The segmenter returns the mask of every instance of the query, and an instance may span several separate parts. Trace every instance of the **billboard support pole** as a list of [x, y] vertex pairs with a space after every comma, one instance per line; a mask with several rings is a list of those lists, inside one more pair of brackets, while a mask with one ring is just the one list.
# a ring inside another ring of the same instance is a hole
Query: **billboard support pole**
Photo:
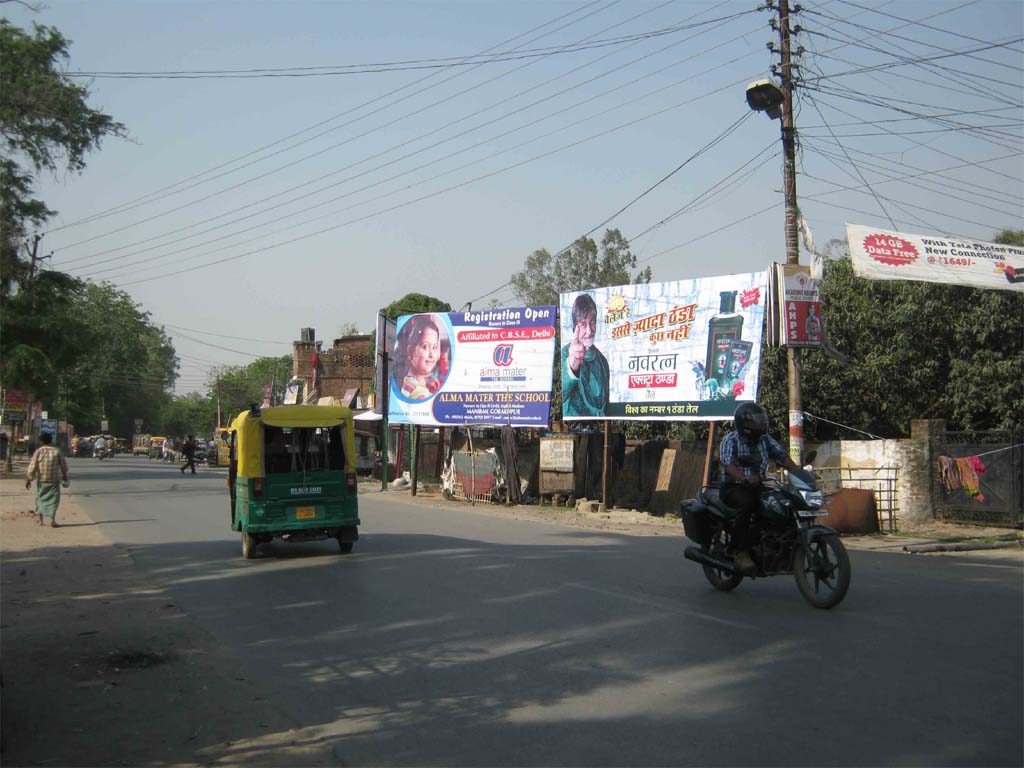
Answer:
[[384, 336], [383, 343], [378, 338], [378, 345], [383, 349], [381, 362], [382, 370], [381, 385], [379, 395], [382, 404], [381, 409], [382, 416], [381, 427], [382, 432], [381, 439], [382, 466], [381, 471], [381, 491], [386, 491], [388, 479], [389, 443], [389, 426], [388, 421], [390, 384], [388, 366], [387, 333], [386, 323], [378, 323], [378, 336], [383, 330]]
[[710, 476], [710, 470], [713, 453], [714, 442], [717, 422], [713, 421], [709, 421], [709, 428], [704, 469], [702, 481], [702, 487], [708, 487]]
[[412, 442], [411, 462], [412, 464], [411, 481], [411, 496], [417, 496], [418, 471], [420, 462], [420, 448], [421, 426], [417, 424], [414, 428], [414, 438]]
[[470, 426], [466, 423], [466, 428], [469, 444], [471, 459], [471, 466], [472, 488], [470, 495], [471, 506], [475, 506], [476, 485], [477, 483], [475, 468], [475, 454], [472, 437], [472, 431]]
[[608, 457], [610, 429], [610, 421], [604, 420], [604, 435], [602, 453], [602, 502], [608, 510], [609, 507], [608, 500]]

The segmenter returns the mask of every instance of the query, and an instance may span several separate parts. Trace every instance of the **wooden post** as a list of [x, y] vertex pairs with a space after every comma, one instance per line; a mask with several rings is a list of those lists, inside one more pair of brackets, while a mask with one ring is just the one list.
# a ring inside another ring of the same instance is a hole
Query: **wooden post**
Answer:
[[420, 453], [420, 445], [421, 429], [420, 425], [415, 425], [414, 430], [414, 438], [412, 448], [412, 469], [411, 476], [412, 480], [411, 495], [416, 497], [417, 493], [418, 472]]
[[446, 451], [444, 450], [445, 440], [445, 430], [444, 426], [439, 428], [437, 447], [435, 459], [435, 476], [439, 481], [443, 473], [444, 463], [444, 459], [446, 455]]
[[477, 483], [475, 471], [475, 454], [473, 446], [471, 426], [466, 427], [469, 445], [471, 457], [471, 465], [472, 487], [470, 494], [471, 505], [475, 506], [476, 485]]
[[610, 422], [606, 420], [604, 423], [604, 434], [602, 464], [602, 501], [607, 509], [610, 508], [608, 496], [608, 466], [610, 435]]
[[397, 480], [401, 475], [401, 469], [403, 457], [404, 442], [405, 430], [399, 425], [398, 434], [398, 442], [396, 450], [395, 479]]
[[702, 486], [706, 487], [709, 483], [710, 468], [713, 455], [714, 440], [715, 436], [717, 422], [711, 421], [709, 424], [709, 429], [705, 463], [702, 482]]

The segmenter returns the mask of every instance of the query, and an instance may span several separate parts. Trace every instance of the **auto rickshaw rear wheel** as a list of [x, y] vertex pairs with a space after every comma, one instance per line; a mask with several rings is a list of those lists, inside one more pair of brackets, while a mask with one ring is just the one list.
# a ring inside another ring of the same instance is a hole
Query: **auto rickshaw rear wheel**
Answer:
[[256, 555], [256, 550], [258, 543], [254, 536], [245, 531], [242, 531], [242, 547], [241, 545], [243, 559], [253, 559]]
[[343, 554], [350, 554], [353, 550], [354, 542], [348, 542], [342, 541], [339, 536], [338, 541], [340, 552]]

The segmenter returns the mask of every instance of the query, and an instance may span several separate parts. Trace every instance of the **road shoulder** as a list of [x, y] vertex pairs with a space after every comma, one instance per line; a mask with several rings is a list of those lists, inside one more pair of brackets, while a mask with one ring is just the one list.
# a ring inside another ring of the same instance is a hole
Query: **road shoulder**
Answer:
[[111, 544], [70, 493], [65, 492], [58, 515], [59, 528], [39, 527], [32, 512], [33, 497], [17, 474], [0, 480], [0, 568], [2, 611], [2, 762], [6, 765], [336, 765], [328, 742], [312, 730], [301, 730], [264, 697], [257, 682], [247, 678], [238, 662], [217, 646], [216, 640], [175, 605], [170, 595], [146, 582], [125, 551]]

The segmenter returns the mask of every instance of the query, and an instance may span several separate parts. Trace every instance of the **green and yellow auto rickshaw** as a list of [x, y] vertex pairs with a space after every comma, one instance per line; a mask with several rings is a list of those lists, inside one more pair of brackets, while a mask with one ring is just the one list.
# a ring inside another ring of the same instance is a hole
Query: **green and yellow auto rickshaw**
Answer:
[[353, 415], [350, 409], [339, 406], [292, 405], [250, 409], [238, 415], [230, 425], [230, 452], [228, 470], [232, 529], [241, 532], [243, 558], [253, 558], [259, 545], [277, 538], [292, 542], [336, 538], [342, 553], [350, 553], [358, 536], [359, 523]]

